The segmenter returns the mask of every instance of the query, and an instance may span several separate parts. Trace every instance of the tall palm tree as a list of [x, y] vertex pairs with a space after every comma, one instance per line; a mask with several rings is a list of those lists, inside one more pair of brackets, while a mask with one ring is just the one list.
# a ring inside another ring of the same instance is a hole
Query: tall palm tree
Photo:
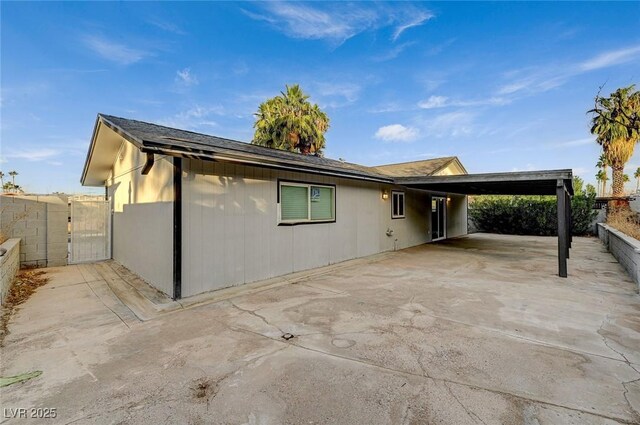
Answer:
[[638, 167], [634, 173], [634, 177], [636, 178], [636, 192], [640, 192], [640, 167]]
[[597, 164], [596, 162], [596, 167], [597, 167], [603, 171], [606, 178], [603, 181], [603, 186], [602, 191], [604, 197], [604, 193], [606, 193], [606, 182], [608, 179], [607, 175], [608, 177], [607, 170], [608, 164], [606, 156], [602, 153], [599, 158]]
[[12, 180], [12, 191], [15, 192], [16, 192], [15, 178], [19, 173], [17, 171], [13, 170], [8, 173], [11, 176]]
[[329, 119], [316, 103], [312, 105], [309, 101], [309, 96], [304, 93], [298, 84], [291, 86], [286, 86], [286, 91], [275, 97], [267, 100], [260, 105], [256, 114], [256, 120], [254, 124], [255, 131], [252, 144], [301, 153], [306, 155], [311, 154], [321, 155], [325, 142], [324, 133], [329, 129]]
[[618, 89], [607, 98], [597, 95], [595, 108], [588, 112], [593, 113], [591, 133], [597, 136], [596, 140], [602, 147], [607, 164], [612, 168], [612, 188], [613, 196], [622, 196], [624, 187], [623, 172], [624, 166], [632, 156], [636, 144], [640, 139], [640, 92], [635, 91], [634, 85]]
[[8, 173], [12, 178], [12, 183], [15, 187], [15, 177], [20, 174], [17, 171], [13, 170]]
[[604, 170], [600, 169], [596, 174], [595, 176], [598, 183], [598, 190], [599, 196], [605, 196], [604, 186], [607, 179], [607, 176]]
[[5, 176], [5, 175], [1, 170], [0, 172], [0, 187], [4, 186], [4, 180], [3, 180]]

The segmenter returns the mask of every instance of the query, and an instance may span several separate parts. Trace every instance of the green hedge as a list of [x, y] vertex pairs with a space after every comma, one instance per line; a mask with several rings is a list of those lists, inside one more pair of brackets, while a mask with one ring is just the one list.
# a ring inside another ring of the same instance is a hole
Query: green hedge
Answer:
[[[555, 197], [545, 196], [478, 196], [471, 201], [469, 207], [469, 215], [479, 231], [494, 233], [524, 235], [530, 235], [553, 236], [557, 235], [557, 202]], [[593, 208], [595, 201], [595, 195], [582, 193], [573, 197], [571, 201], [572, 208], [573, 228], [573, 235], [581, 235], [592, 233], [592, 221], [597, 213]]]

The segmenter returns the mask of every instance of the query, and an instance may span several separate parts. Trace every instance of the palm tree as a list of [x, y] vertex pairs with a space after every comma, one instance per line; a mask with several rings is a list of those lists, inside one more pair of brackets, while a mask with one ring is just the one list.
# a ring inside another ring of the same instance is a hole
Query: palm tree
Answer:
[[606, 173], [602, 169], [597, 172], [595, 176], [598, 183], [598, 191], [600, 195], [601, 196], [605, 196], [604, 187], [607, 177]]
[[[608, 164], [606, 156], [602, 153], [599, 158], [597, 164], [596, 162], [596, 167], [597, 167], [603, 171], [605, 175], [605, 177], [607, 177], [607, 170]], [[606, 182], [608, 178], [603, 179], [603, 187], [602, 189], [603, 197], [606, 192]]]
[[5, 176], [5, 175], [1, 170], [0, 172], [0, 187], [4, 186], [4, 180], [3, 180]]
[[636, 178], [637, 183], [636, 188], [636, 192], [640, 192], [640, 167], [638, 167], [634, 173], [634, 177]]
[[12, 178], [12, 183], [15, 188], [15, 178], [19, 173], [17, 171], [13, 170], [8, 173]]
[[628, 87], [618, 89], [607, 98], [596, 96], [595, 108], [588, 112], [593, 113], [591, 133], [597, 136], [596, 140], [602, 147], [607, 164], [612, 167], [612, 188], [613, 196], [621, 196], [624, 188], [623, 172], [624, 166], [632, 156], [636, 144], [640, 138], [640, 92], [636, 92], [633, 85]]
[[316, 103], [312, 105], [309, 101], [309, 96], [304, 93], [298, 84], [291, 86], [286, 85], [286, 91], [275, 97], [267, 100], [260, 105], [256, 114], [256, 120], [254, 124], [255, 131], [252, 144], [278, 149], [301, 153], [306, 155], [311, 154], [321, 155], [325, 144], [324, 133], [329, 129], [329, 119]]

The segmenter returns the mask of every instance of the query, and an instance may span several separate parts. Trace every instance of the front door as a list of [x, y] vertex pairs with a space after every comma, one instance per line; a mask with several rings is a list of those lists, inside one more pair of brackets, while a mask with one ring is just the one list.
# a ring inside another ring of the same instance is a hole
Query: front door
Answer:
[[446, 198], [433, 196], [432, 199], [432, 212], [431, 221], [432, 241], [442, 240], [446, 238]]

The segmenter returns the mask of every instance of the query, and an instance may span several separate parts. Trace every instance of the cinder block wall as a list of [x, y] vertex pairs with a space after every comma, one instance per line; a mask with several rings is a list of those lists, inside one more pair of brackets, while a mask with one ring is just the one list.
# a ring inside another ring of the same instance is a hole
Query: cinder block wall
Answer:
[[5, 298], [13, 282], [19, 268], [19, 249], [20, 243], [19, 239], [9, 239], [0, 246], [8, 251], [0, 258], [0, 305], [4, 305]]
[[20, 266], [31, 266], [46, 267], [67, 265], [68, 252], [68, 223], [69, 217], [68, 196], [64, 195], [1, 195], [0, 200], [0, 227], [8, 238], [20, 238]]

